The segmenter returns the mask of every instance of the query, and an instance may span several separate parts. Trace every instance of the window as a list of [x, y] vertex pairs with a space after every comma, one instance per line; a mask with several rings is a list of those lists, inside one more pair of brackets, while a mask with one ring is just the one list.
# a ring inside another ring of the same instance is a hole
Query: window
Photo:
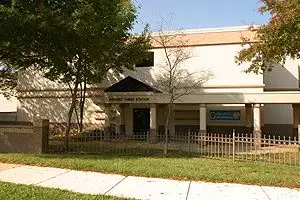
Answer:
[[148, 52], [146, 58], [141, 61], [141, 62], [136, 64], [136, 67], [149, 67], [154, 66], [154, 52]]

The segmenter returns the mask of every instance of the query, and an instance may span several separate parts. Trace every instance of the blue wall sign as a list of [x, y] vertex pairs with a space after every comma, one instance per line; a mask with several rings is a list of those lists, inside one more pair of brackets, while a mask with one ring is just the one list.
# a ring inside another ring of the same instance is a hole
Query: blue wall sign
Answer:
[[240, 110], [210, 110], [209, 115], [209, 119], [212, 120], [240, 120], [241, 116]]

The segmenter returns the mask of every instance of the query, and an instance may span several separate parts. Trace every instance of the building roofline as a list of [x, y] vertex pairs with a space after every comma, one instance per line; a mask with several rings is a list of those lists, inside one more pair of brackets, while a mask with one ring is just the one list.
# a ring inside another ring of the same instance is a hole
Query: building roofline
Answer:
[[[240, 44], [244, 43], [243, 38], [247, 38], [251, 42], [257, 42], [256, 33], [255, 31], [249, 29], [250, 26], [237, 26], [235, 27], [212, 28], [208, 29], [193, 29], [185, 30], [171, 31], [163, 32], [163, 34], [159, 34], [158, 32], [152, 34], [151, 42], [152, 48], [162, 48], [162, 44], [159, 41], [162, 39], [159, 37], [167, 37], [171, 36], [168, 41], [165, 45], [168, 47], [187, 46], [192, 46], [215, 45], [236, 44]], [[255, 28], [259, 26], [257, 26], [251, 26]]]
[[[248, 31], [250, 27], [258, 28], [260, 25], [242, 25], [244, 26], [239, 26], [221, 27], [208, 28], [192, 29], [180, 29], [176, 30], [164, 31], [165, 36], [166, 35], [181, 34], [188, 34], [186, 35], [194, 34], [213, 33], [231, 32], [235, 32]], [[156, 32], [152, 32], [151, 35], [154, 36], [158, 36], [159, 32], [158, 31]]]

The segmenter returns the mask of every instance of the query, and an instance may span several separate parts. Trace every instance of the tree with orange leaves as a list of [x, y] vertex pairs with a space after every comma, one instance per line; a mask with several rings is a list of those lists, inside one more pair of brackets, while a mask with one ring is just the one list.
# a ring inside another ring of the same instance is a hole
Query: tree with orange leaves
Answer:
[[279, 63], [284, 66], [285, 61], [287, 57], [294, 59], [300, 59], [300, 0], [260, 0], [264, 5], [259, 10], [260, 13], [269, 13], [271, 16], [270, 20], [267, 24], [257, 27], [250, 27], [256, 34], [255, 43], [245, 38], [243, 43], [245, 48], [240, 51], [236, 57], [236, 62], [239, 64], [246, 62], [251, 62], [250, 66], [245, 72], [263, 73], [266, 71], [271, 71], [274, 63]]

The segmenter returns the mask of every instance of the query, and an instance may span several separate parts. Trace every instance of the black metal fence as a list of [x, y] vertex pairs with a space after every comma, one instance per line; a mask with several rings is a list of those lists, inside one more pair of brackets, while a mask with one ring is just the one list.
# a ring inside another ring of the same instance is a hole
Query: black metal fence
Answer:
[[170, 135], [166, 138], [164, 134], [159, 134], [152, 136], [148, 133], [134, 133], [130, 135], [122, 134], [107, 135], [103, 132], [88, 132], [84, 133], [75, 133], [68, 136], [68, 145], [65, 144], [66, 139], [64, 135], [52, 135], [49, 139], [49, 152], [54, 153], [96, 154], [109, 155], [119, 155], [132, 156], [136, 155], [147, 156], [161, 156], [165, 154], [177, 156], [207, 157], [225, 159], [254, 161], [288, 165], [296, 166], [300, 166], [300, 145], [298, 138], [265, 136], [259, 140], [251, 134], [236, 134], [234, 131], [231, 135], [225, 134], [221, 134], [207, 133], [203, 134], [197, 133], [178, 133], [174, 135]]

